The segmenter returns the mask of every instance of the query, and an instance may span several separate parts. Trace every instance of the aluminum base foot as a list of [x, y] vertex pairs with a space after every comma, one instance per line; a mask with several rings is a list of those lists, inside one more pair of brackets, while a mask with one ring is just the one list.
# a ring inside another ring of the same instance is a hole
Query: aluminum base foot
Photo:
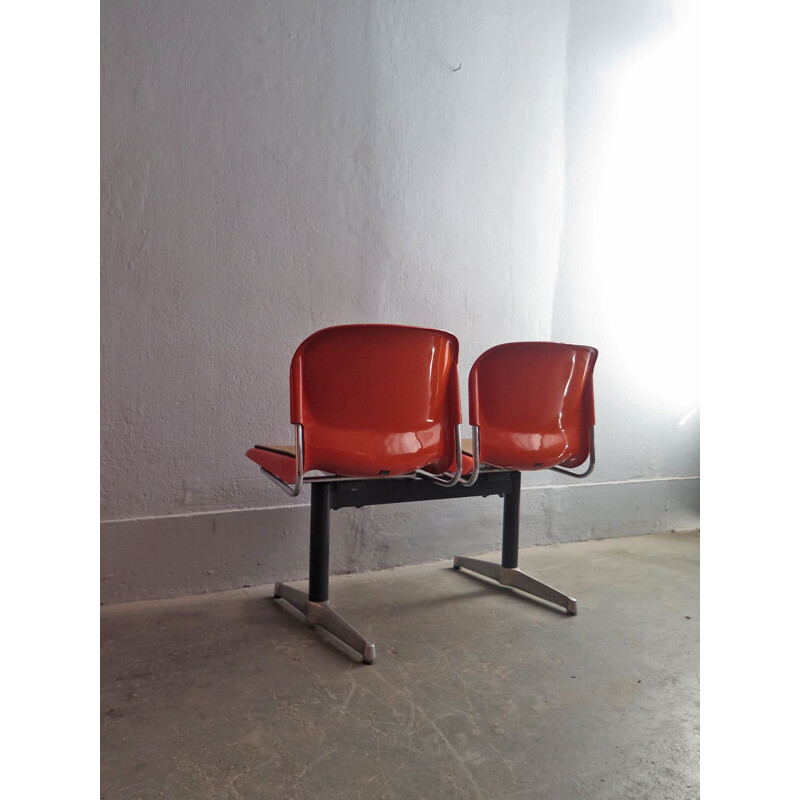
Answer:
[[309, 624], [316, 625], [324, 629], [357, 652], [361, 654], [363, 663], [368, 664], [376, 663], [376, 650], [375, 645], [364, 637], [326, 603], [310, 602], [306, 593], [282, 583], [275, 584], [274, 596], [285, 600], [303, 614]]
[[547, 601], [564, 608], [568, 615], [577, 615], [577, 600], [539, 581], [517, 568], [507, 568], [497, 564], [479, 559], [455, 556], [454, 561], [454, 569], [464, 568], [488, 578], [495, 580], [501, 585], [511, 587]]

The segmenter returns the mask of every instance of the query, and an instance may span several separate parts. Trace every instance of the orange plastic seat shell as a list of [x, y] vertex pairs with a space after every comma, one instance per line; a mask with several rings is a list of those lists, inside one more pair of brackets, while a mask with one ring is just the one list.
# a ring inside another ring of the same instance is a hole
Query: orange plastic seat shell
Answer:
[[303, 471], [318, 470], [349, 477], [369, 477], [405, 474], [421, 468], [441, 475], [454, 461], [456, 426], [461, 420], [457, 365], [459, 344], [454, 335], [440, 330], [394, 325], [346, 325], [324, 329], [309, 336], [296, 350], [290, 368], [291, 422], [303, 425], [305, 448]]
[[546, 469], [555, 466], [578, 467], [590, 456], [590, 430], [594, 424], [593, 371], [598, 351], [593, 347], [547, 342], [516, 342], [498, 345], [486, 351], [474, 362], [469, 378], [470, 423], [480, 427], [481, 462], [506, 469], [525, 470]]

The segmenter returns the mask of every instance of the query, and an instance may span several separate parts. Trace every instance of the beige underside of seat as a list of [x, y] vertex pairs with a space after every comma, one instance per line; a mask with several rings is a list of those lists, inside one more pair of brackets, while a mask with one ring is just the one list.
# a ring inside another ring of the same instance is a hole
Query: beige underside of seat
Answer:
[[266, 450], [288, 456], [295, 457], [296, 453], [296, 448], [292, 445], [255, 445], [256, 448]]

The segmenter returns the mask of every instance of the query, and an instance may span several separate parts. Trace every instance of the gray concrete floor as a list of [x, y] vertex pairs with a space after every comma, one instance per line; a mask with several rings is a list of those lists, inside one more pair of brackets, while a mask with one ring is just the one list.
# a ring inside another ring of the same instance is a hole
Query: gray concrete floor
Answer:
[[331, 605], [377, 643], [378, 663], [368, 667], [322, 632], [309, 627], [267, 587], [102, 608], [101, 791], [104, 800], [197, 799], [437, 798], [503, 800], [507, 798], [679, 800], [699, 797], [699, 534], [658, 534], [646, 536], [540, 547], [521, 551], [520, 568], [579, 598], [577, 617], [441, 563], [331, 578]]

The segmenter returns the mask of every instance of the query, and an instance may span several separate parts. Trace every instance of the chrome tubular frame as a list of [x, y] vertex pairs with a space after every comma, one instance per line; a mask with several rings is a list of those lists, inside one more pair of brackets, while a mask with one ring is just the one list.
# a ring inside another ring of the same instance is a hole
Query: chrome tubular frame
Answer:
[[463, 465], [463, 463], [460, 434], [460, 425], [455, 426], [454, 436], [456, 455], [456, 470], [451, 479], [445, 479], [438, 475], [433, 474], [420, 469], [416, 470], [416, 475], [446, 487], [450, 487], [454, 486], [460, 482]]
[[459, 482], [463, 485], [469, 487], [475, 484], [479, 476], [480, 466], [480, 430], [478, 425], [472, 425], [472, 442], [473, 450], [472, 454], [473, 462], [473, 471], [468, 479], [461, 479]]
[[291, 496], [298, 496], [302, 490], [303, 482], [304, 446], [304, 434], [302, 424], [297, 423], [295, 426], [295, 450], [296, 472], [295, 482], [293, 486], [285, 482], [262, 467], [261, 470], [270, 480], [284, 491]]
[[556, 466], [551, 468], [554, 471], [568, 475], [574, 478], [582, 479], [589, 476], [593, 471], [595, 464], [595, 443], [594, 426], [590, 426], [590, 460], [588, 468], [583, 473], [577, 473], [565, 468]]

